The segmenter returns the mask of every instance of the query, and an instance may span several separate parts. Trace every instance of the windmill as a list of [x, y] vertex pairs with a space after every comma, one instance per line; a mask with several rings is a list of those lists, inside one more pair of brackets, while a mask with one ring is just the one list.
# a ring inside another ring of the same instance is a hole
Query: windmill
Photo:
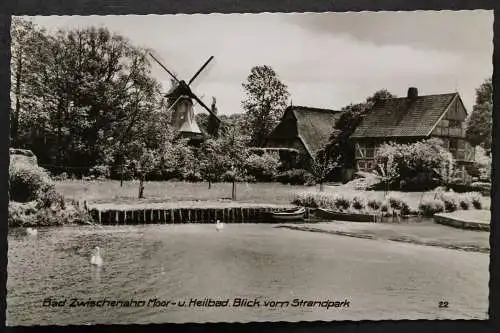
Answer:
[[187, 83], [183, 80], [180, 80], [157, 59], [150, 53], [151, 57], [171, 76], [173, 84], [172, 88], [164, 96], [173, 102], [169, 105], [168, 112], [172, 111], [171, 123], [178, 131], [181, 137], [198, 141], [203, 139], [203, 135], [194, 117], [194, 104], [193, 100], [209, 112], [211, 118], [219, 125], [223, 122], [216, 115], [215, 103], [213, 103], [212, 108], [207, 107], [200, 98], [193, 93], [190, 87], [193, 82], [213, 59], [214, 55], [210, 57], [192, 77]]

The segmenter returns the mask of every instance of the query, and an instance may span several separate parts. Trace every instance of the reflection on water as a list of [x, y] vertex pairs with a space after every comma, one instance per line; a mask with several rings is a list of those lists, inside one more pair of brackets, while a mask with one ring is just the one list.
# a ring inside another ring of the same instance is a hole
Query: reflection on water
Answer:
[[[37, 236], [28, 238], [19, 230], [11, 230], [9, 234], [8, 295], [8, 325], [178, 322], [300, 320], [325, 320], [474, 318], [485, 319], [488, 303], [488, 255], [377, 241], [288, 230], [270, 225], [230, 224], [220, 233], [211, 225], [166, 225], [91, 227], [71, 227], [40, 229]], [[236, 297], [264, 301], [274, 300], [291, 302], [294, 298], [310, 300], [350, 300], [350, 308], [275, 307], [180, 307], [181, 302], [196, 299], [232, 299]], [[129, 301], [169, 301], [169, 306], [100, 306], [69, 307], [68, 303], [75, 298], [82, 302]], [[95, 246], [100, 246], [104, 265], [98, 268], [90, 264], [90, 257]], [[438, 309], [438, 302], [444, 300], [453, 305], [447, 309]], [[60, 304], [66, 299], [66, 306], [42, 306]]]

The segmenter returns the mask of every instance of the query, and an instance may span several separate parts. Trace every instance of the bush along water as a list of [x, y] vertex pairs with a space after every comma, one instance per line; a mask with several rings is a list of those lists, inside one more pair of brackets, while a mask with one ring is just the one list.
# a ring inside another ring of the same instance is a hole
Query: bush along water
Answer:
[[27, 227], [50, 226], [69, 224], [81, 224], [90, 222], [91, 218], [86, 210], [73, 203], [66, 203], [64, 197], [56, 191], [54, 183], [46, 171], [38, 166], [19, 161], [16, 161], [10, 164], [9, 171], [9, 181], [10, 179], [9, 193], [10, 197], [8, 223], [9, 227]]
[[427, 217], [431, 217], [437, 213], [471, 209], [482, 209], [481, 196], [479, 193], [460, 193], [446, 192], [438, 194], [422, 199], [416, 210], [411, 208], [410, 204], [407, 199], [394, 193], [387, 196], [384, 201], [374, 198], [369, 198], [369, 195], [364, 196], [358, 193], [351, 197], [334, 193], [330, 193], [311, 191], [304, 191], [295, 193], [292, 203], [296, 205], [313, 208], [322, 208], [340, 212], [346, 212], [364, 214], [373, 214], [385, 216], [397, 215], [400, 216], [406, 216], [419, 215]]

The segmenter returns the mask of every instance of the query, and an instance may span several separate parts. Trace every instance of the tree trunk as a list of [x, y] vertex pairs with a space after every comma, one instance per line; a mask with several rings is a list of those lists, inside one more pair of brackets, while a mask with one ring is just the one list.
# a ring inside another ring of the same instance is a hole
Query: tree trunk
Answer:
[[139, 188], [139, 193], [138, 198], [140, 199], [144, 198], [144, 177], [141, 173], [140, 177]]
[[211, 189], [211, 182], [212, 181], [208, 180], [208, 189]]
[[233, 179], [232, 186], [232, 199], [233, 201], [236, 200], [236, 183]]
[[123, 187], [123, 182], [124, 174], [123, 176], [124, 170], [123, 164], [121, 165], [120, 178], [120, 187]]
[[321, 180], [319, 183], [319, 191], [322, 192], [323, 192], [324, 187], [323, 189], [323, 183]]
[[11, 144], [14, 148], [17, 143], [18, 133], [19, 119], [21, 94], [21, 90], [22, 68], [22, 52], [18, 56], [17, 68], [16, 77], [16, 85], [15, 92], [16, 98], [15, 111], [12, 117], [11, 136]]

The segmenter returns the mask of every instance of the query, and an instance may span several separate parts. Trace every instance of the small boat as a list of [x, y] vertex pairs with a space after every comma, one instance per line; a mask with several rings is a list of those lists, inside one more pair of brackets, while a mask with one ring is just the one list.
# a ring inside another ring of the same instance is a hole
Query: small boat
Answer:
[[381, 218], [380, 214], [356, 213], [340, 212], [322, 208], [318, 208], [315, 212], [315, 217], [322, 219], [328, 220], [332, 220], [354, 222], [380, 222]]
[[288, 210], [280, 212], [272, 212], [271, 215], [273, 219], [278, 220], [303, 220], [306, 212], [306, 209], [303, 207], [299, 207], [301, 208], [290, 210]]

